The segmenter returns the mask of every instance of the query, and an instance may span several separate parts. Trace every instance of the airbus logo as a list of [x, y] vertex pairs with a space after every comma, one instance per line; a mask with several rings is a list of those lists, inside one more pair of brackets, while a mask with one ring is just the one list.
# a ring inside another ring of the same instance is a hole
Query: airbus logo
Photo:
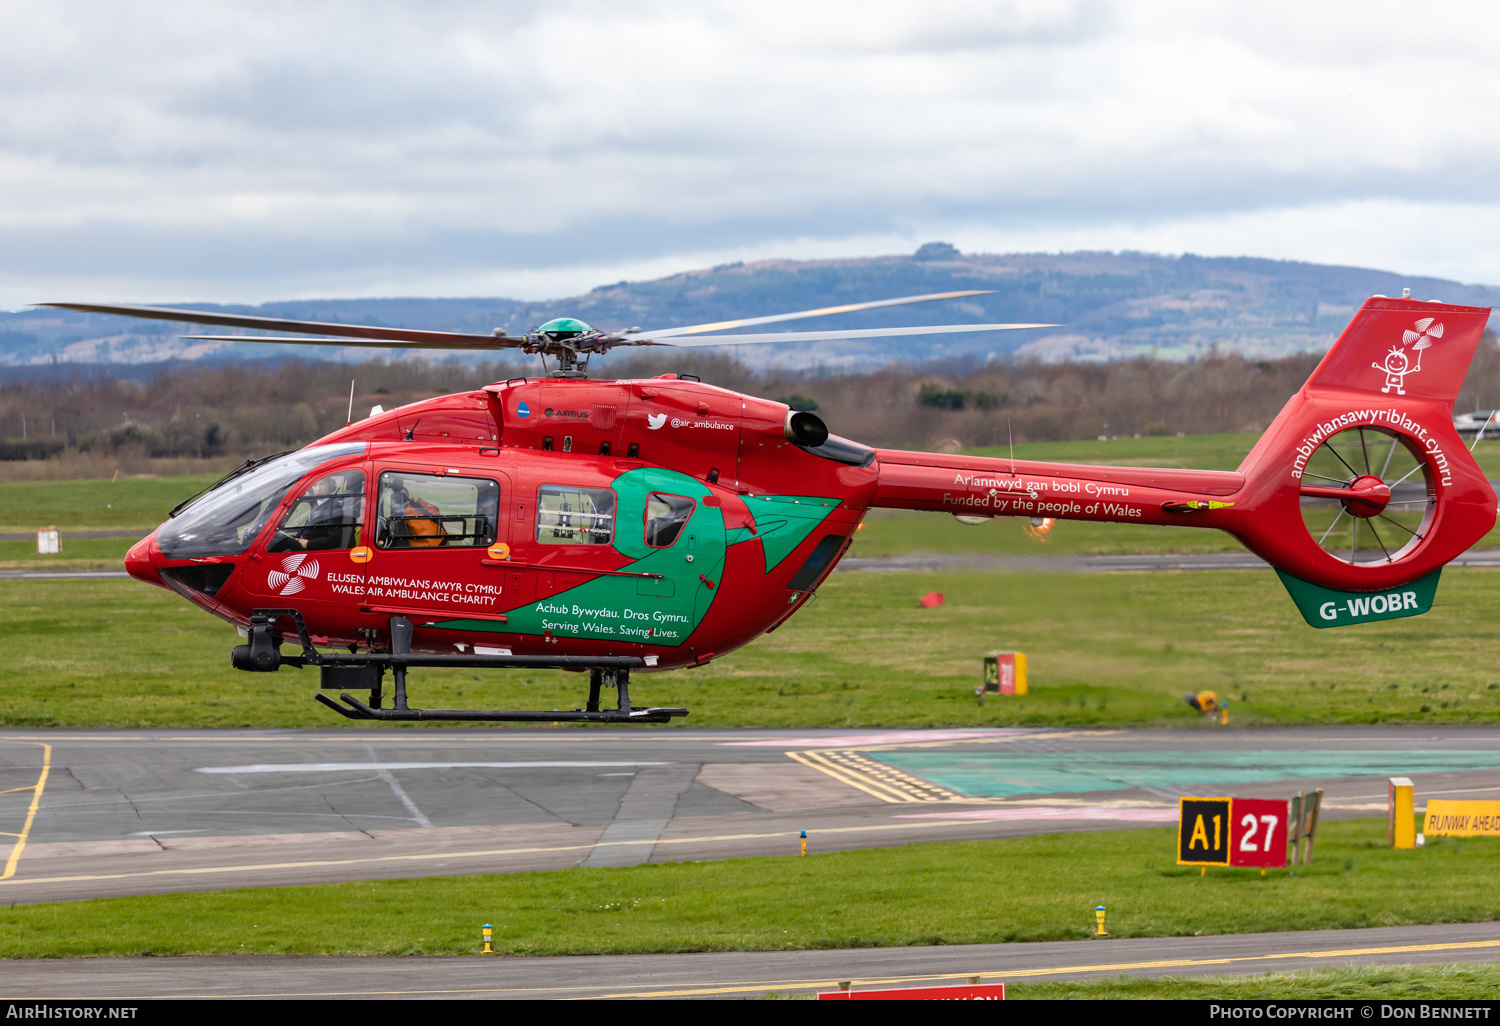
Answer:
[[663, 427], [667, 419], [666, 413], [654, 414], [647, 414], [649, 430], [657, 430]]
[[317, 580], [321, 568], [317, 560], [308, 558], [308, 553], [299, 553], [287, 557], [281, 562], [282, 569], [269, 571], [267, 580], [268, 586], [282, 596], [290, 596], [304, 591], [307, 580]]

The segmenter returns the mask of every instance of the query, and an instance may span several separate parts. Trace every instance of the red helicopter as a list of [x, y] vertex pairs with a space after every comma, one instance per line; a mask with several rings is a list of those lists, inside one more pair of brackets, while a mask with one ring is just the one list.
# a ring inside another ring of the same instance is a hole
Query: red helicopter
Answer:
[[[540, 356], [548, 376], [517, 378], [380, 412], [299, 450], [252, 461], [185, 503], [125, 557], [128, 571], [236, 625], [248, 641], [231, 653], [235, 668], [264, 673], [286, 666], [319, 668], [322, 703], [353, 719], [665, 722], [687, 709], [631, 706], [630, 674], [702, 666], [780, 626], [806, 604], [839, 561], [869, 508], [924, 510], [975, 520], [1006, 516], [1203, 527], [1227, 531], [1275, 567], [1309, 625], [1327, 627], [1419, 614], [1430, 608], [1442, 566], [1484, 536], [1496, 522], [1496, 494], [1452, 426], [1452, 405], [1491, 311], [1481, 308], [1376, 296], [1368, 300], [1235, 472], [1094, 466], [877, 449], [832, 434], [817, 415], [673, 374], [640, 380], [588, 381], [588, 358], [620, 346], [725, 344], [998, 330], [1047, 325], [983, 324], [729, 335], [714, 332], [781, 321], [980, 294], [966, 290], [654, 331], [602, 332], [570, 318], [551, 321], [524, 335], [478, 335], [294, 321], [153, 307], [49, 304], [84, 311], [301, 335], [187, 337], [325, 345], [522, 351]], [[407, 669], [426, 666], [559, 668], [590, 672], [586, 708], [570, 711], [417, 709], [408, 706]], [[616, 709], [600, 709], [601, 688], [617, 689]], [[383, 701], [386, 669], [392, 670], [392, 702]]]

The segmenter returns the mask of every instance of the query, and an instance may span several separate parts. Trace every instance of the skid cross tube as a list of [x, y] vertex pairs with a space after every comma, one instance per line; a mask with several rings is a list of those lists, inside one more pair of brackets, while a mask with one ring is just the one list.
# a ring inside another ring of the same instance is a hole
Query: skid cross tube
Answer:
[[342, 706], [320, 692], [315, 696], [318, 701], [350, 719], [405, 721], [432, 720], [544, 722], [647, 723], [667, 723], [672, 717], [687, 716], [689, 711], [683, 708], [654, 707], [645, 709], [593, 711], [577, 710], [471, 710], [375, 709], [345, 693], [340, 694]]
[[[645, 660], [637, 656], [498, 656], [414, 653], [398, 655], [387, 653], [317, 653], [317, 659], [308, 659], [306, 664], [323, 666], [354, 665], [497, 668], [558, 669], [636, 669], [645, 667]], [[292, 657], [283, 657], [284, 663]]]
[[[252, 616], [252, 626], [270, 630], [278, 647], [285, 635], [273, 632], [275, 623], [283, 617], [292, 621], [303, 650], [300, 656], [280, 656], [279, 665], [318, 667], [323, 674], [321, 688], [370, 687], [369, 704], [341, 692], [342, 705], [319, 692], [314, 699], [349, 719], [407, 721], [424, 720], [634, 723], [663, 723], [688, 714], [688, 709], [659, 707], [632, 709], [629, 696], [629, 671], [647, 665], [641, 656], [533, 656], [414, 653], [409, 650], [415, 632], [411, 621], [401, 616], [390, 617], [391, 652], [317, 652], [300, 611], [293, 609], [256, 609]], [[409, 708], [406, 692], [406, 670], [411, 667], [442, 667], [589, 670], [591, 684], [587, 710], [429, 710]], [[373, 671], [368, 684], [352, 683], [346, 674], [331, 675], [326, 671], [367, 666]], [[384, 668], [393, 669], [395, 708], [381, 708]], [[617, 688], [618, 700], [615, 710], [599, 710], [599, 685]]]

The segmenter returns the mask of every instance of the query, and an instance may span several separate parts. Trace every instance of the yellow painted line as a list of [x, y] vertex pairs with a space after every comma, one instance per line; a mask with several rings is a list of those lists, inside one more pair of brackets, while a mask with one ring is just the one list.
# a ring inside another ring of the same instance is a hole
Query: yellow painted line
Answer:
[[860, 780], [841, 772], [837, 768], [823, 760], [808, 758], [815, 753], [787, 752], [787, 756], [793, 760], [818, 770], [843, 783], [873, 796], [887, 803], [897, 803], [906, 799], [894, 797], [883, 791], [874, 789]]
[[892, 783], [888, 780], [864, 770], [856, 764], [851, 764], [852, 760], [840, 760], [833, 757], [845, 753], [837, 751], [811, 751], [802, 753], [810, 759], [827, 767], [831, 767], [853, 780], [859, 780], [867, 786], [894, 796], [894, 801], [910, 803], [922, 800], [909, 791]]
[[[597, 847], [706, 844], [769, 839], [787, 839], [789, 855], [794, 848], [795, 831], [772, 832], [666, 838], [573, 845], [486, 850], [467, 852], [439, 852], [340, 859], [193, 867], [101, 874], [80, 874], [67, 876], [0, 879], [0, 887], [33, 884], [96, 881], [175, 876], [194, 876], [285, 869], [295, 869], [438, 860], [458, 860], [528, 854], [544, 854], [591, 850]], [[983, 820], [960, 821], [941, 820], [929, 822], [886, 823], [863, 826], [828, 828], [814, 831], [814, 835], [832, 835], [963, 827], [992, 827], [994, 822]]]
[[[247, 865], [205, 866], [105, 874], [82, 874], [67, 876], [0, 880], [0, 886], [6, 885], [98, 881], [170, 876], [191, 876], [284, 869], [298, 869], [440, 859], [456, 859], [589, 850], [596, 845], [585, 844], [568, 846], [523, 848], [454, 853], [428, 853], [331, 860], [311, 860]], [[645, 843], [641, 842], [611, 842], [619, 844]]]
[[[948, 801], [972, 801], [955, 792], [909, 773], [871, 760], [860, 754], [865, 749], [827, 749], [785, 753], [789, 758], [819, 770], [843, 782], [890, 803], [926, 803]], [[861, 763], [869, 764], [867, 770]]]
[[835, 761], [849, 769], [863, 773], [869, 778], [900, 788], [916, 796], [920, 801], [955, 800], [965, 797], [957, 792], [920, 776], [868, 757], [862, 753], [844, 750], [831, 753]]
[[[1088, 972], [1095, 973], [1147, 969], [1236, 964], [1291, 959], [1318, 959], [1383, 954], [1405, 954], [1436, 951], [1469, 950], [1500, 947], [1500, 940], [1476, 941], [1276, 953], [1201, 959], [1170, 959], [1054, 967], [1022, 970], [929, 974], [852, 980], [857, 987], [920, 983], [939, 983], [973, 977], [1006, 979]], [[623, 990], [597, 994], [604, 987], [500, 988], [472, 988], [223, 994], [127, 995], [93, 1000], [144, 1000], [149, 998], [358, 997], [476, 994], [566, 994], [593, 999], [707, 996], [777, 990], [801, 990], [836, 987], [838, 979], [803, 979], [746, 981], [709, 986], [688, 986], [663, 990]]]
[[33, 788], [33, 794], [24, 824], [6, 862], [4, 870], [0, 875], [0, 881], [13, 877], [37, 812], [50, 769], [52, 749], [49, 744], [38, 742], [25, 742], [40, 745], [43, 749], [43, 765], [37, 781]]
[[[1381, 954], [1395, 954], [1500, 947], [1500, 940], [1479, 941], [1279, 953], [1204, 959], [1183, 959], [1130, 962], [979, 973], [968, 972], [887, 978], [853, 980], [854, 984], [864, 986], [949, 981], [976, 976], [998, 978], [1030, 977], [1082, 972], [1117, 972], [1134, 969], [1171, 968], [1228, 964], [1295, 958], [1316, 959]], [[737, 993], [770, 989], [803, 989], [835, 986], [838, 981], [764, 981], [751, 984], [737, 984], [710, 988], [646, 991], [636, 990], [594, 995], [602, 999], [630, 997], [670, 997]]]

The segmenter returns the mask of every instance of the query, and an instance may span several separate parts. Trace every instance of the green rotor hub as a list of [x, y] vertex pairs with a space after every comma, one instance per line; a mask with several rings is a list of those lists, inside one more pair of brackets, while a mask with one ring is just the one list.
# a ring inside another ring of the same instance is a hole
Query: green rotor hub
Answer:
[[592, 332], [592, 328], [586, 323], [575, 318], [563, 317], [550, 320], [541, 325], [537, 330], [555, 341], [562, 341], [572, 339], [584, 334]]

